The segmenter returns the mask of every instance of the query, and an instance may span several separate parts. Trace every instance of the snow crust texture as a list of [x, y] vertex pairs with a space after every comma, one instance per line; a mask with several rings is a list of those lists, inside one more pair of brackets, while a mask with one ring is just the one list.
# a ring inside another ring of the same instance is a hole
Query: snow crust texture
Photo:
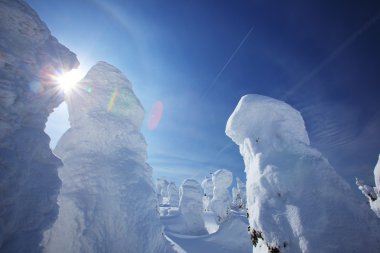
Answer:
[[158, 204], [152, 178], [152, 168], [147, 164], [146, 143], [140, 132], [140, 128], [143, 121], [144, 111], [139, 101], [133, 92], [130, 82], [126, 79], [118, 69], [104, 62], [98, 62], [88, 73], [73, 92], [67, 98], [71, 128], [64, 134], [58, 143], [55, 152], [62, 159], [64, 166], [59, 169], [59, 175], [62, 181], [62, 186], [58, 200], [60, 209], [58, 218], [52, 229], [46, 232], [44, 240], [45, 251], [57, 253], [62, 252], [145, 252], [149, 253], [158, 252], [173, 252], [163, 235], [157, 208]]
[[49, 138], [44, 132], [45, 124], [49, 115], [63, 100], [63, 93], [59, 88], [54, 78], [58, 73], [70, 70], [79, 64], [74, 54], [58, 42], [50, 33], [47, 27], [38, 16], [25, 2], [17, 0], [0, 0], [0, 252], [40, 252], [43, 231], [51, 226], [56, 218], [58, 212], [57, 197], [61, 183], [58, 176], [57, 167], [61, 165], [60, 160], [53, 155], [49, 147]]
[[377, 216], [378, 217], [380, 218], [380, 156], [379, 154], [379, 158], [374, 170], [375, 183], [375, 187], [370, 186], [365, 184], [363, 181], [356, 178], [356, 183], [358, 187], [362, 192], [368, 199], [371, 208]]
[[230, 195], [228, 189], [232, 183], [233, 179], [232, 172], [225, 169], [221, 169], [216, 171], [212, 175], [212, 180], [214, 188], [213, 189], [213, 197], [210, 203], [211, 210], [215, 213], [218, 222], [221, 223], [226, 220], [229, 214], [230, 210], [231, 200]]
[[203, 212], [203, 205], [202, 201], [203, 191], [200, 184], [196, 180], [192, 179], [186, 179], [181, 185], [179, 190], [180, 196], [179, 210], [184, 220], [186, 227], [183, 232], [185, 234], [191, 234], [196, 235], [207, 234], [204, 224], [203, 217], [202, 218]]
[[247, 176], [247, 204], [248, 208], [251, 238], [254, 245], [254, 252], [352, 252], [377, 252], [380, 247], [380, 226], [378, 220], [372, 212], [357, 200], [349, 186], [335, 171], [328, 161], [316, 150], [309, 146], [309, 140], [301, 114], [286, 103], [268, 97], [257, 95], [247, 95], [242, 98], [227, 122], [226, 133], [240, 148], [240, 152], [244, 159], [245, 169]]

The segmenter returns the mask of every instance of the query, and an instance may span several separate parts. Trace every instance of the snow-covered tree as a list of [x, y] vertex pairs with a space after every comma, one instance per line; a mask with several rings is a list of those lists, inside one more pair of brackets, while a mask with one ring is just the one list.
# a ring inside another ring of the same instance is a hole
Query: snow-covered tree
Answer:
[[232, 188], [232, 194], [233, 198], [232, 205], [233, 207], [242, 210], [246, 211], [246, 188], [244, 183], [238, 178], [236, 178], [237, 186]]
[[15, 0], [0, 0], [0, 7], [0, 252], [40, 252], [42, 249], [40, 244], [43, 237], [43, 231], [51, 227], [57, 217], [58, 211], [57, 198], [61, 184], [58, 174], [57, 169], [62, 163], [52, 152], [49, 147], [50, 139], [44, 131], [45, 125], [49, 115], [63, 100], [64, 95], [56, 79], [58, 73], [62, 73], [76, 67], [79, 63], [74, 53], [61, 44], [51, 34], [45, 23], [41, 21], [37, 14], [25, 1]]
[[367, 198], [368, 198], [370, 205], [371, 208], [380, 219], [380, 156], [379, 154], [379, 158], [374, 170], [375, 183], [375, 187], [370, 186], [366, 185], [363, 181], [356, 178], [356, 183], [358, 187]]
[[201, 186], [202, 186], [204, 195], [203, 196], [203, 207], [205, 211], [209, 211], [210, 209], [210, 204], [211, 200], [213, 197], [213, 190], [214, 186], [212, 180], [212, 178], [208, 177], [207, 177], [202, 181]]
[[158, 178], [156, 183], [157, 195], [159, 202], [159, 204], [167, 204], [168, 200], [168, 188], [169, 182], [165, 179]]
[[168, 197], [168, 204], [175, 207], [179, 206], [179, 190], [175, 183], [171, 181], [167, 187]]
[[290, 252], [294, 253], [305, 252], [377, 252], [380, 247], [380, 224], [375, 215], [368, 210], [365, 205], [359, 202], [346, 181], [341, 178], [321, 153], [311, 147], [302, 116], [299, 112], [284, 102], [260, 95], [247, 95], [242, 98], [227, 122], [226, 133], [240, 148], [240, 152], [244, 159], [245, 169], [247, 176], [247, 200], [251, 237], [255, 248], [253, 252]]
[[196, 180], [192, 179], [186, 179], [181, 185], [179, 190], [180, 196], [179, 210], [183, 217], [186, 224], [186, 229], [185, 233], [198, 235], [207, 233], [207, 232], [204, 226], [204, 222], [202, 217], [203, 209], [203, 205], [202, 201], [203, 191], [200, 184]]
[[230, 195], [228, 189], [232, 183], [233, 179], [233, 176], [231, 171], [224, 169], [215, 171], [212, 175], [212, 180], [214, 188], [213, 189], [213, 197], [210, 203], [211, 210], [215, 213], [218, 222], [221, 223], [228, 217], [230, 210], [231, 200]]
[[76, 88], [67, 98], [69, 114], [70, 127], [58, 142], [55, 152], [62, 159], [64, 166], [59, 169], [59, 175], [62, 180], [62, 186], [58, 200], [60, 208], [58, 219], [51, 229], [46, 232], [44, 245], [47, 252], [71, 252], [75, 253], [84, 252], [173, 252], [163, 235], [163, 231], [156, 208], [158, 204], [152, 179], [152, 169], [147, 163], [146, 142], [140, 131], [144, 116], [144, 110], [135, 94], [129, 81], [118, 69], [104, 62], [100, 62], [91, 68], [84, 79], [77, 84]]

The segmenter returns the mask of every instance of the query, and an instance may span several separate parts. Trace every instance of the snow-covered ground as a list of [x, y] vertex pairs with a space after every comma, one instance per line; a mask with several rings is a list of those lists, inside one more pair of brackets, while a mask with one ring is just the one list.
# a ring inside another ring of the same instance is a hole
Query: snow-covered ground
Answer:
[[167, 238], [171, 243], [174, 249], [179, 253], [236, 253], [245, 253], [252, 252], [252, 245], [248, 231], [248, 221], [245, 213], [232, 211], [231, 214], [225, 222], [219, 225], [215, 219], [216, 215], [210, 211], [203, 212], [203, 217], [204, 225], [207, 230], [207, 233], [192, 235], [185, 234], [180, 232], [183, 228], [183, 220], [177, 208], [176, 207], [160, 206], [161, 220], [165, 228], [165, 234]]

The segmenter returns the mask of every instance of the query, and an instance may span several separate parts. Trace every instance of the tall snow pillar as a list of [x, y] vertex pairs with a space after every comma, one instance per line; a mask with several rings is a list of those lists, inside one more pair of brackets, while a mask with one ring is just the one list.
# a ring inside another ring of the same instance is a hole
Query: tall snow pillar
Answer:
[[212, 178], [207, 177], [202, 181], [201, 185], [203, 189], [204, 194], [203, 199], [203, 204], [204, 210], [209, 211], [210, 209], [210, 204], [211, 200], [213, 197], [213, 190], [214, 186], [212, 180]]
[[43, 237], [43, 231], [49, 228], [56, 219], [58, 212], [57, 198], [61, 182], [58, 176], [57, 167], [61, 165], [60, 160], [54, 156], [49, 147], [49, 138], [44, 132], [45, 124], [49, 115], [63, 100], [63, 91], [59, 88], [55, 78], [58, 74], [70, 70], [79, 64], [74, 54], [58, 42], [50, 33], [47, 27], [33, 10], [24, 1], [14, 0], [0, 0], [0, 7], [0, 172], [0, 252], [41, 252], [40, 244]]
[[213, 190], [213, 197], [210, 203], [211, 210], [215, 213], [218, 223], [222, 223], [229, 215], [231, 200], [230, 195], [228, 189], [232, 183], [233, 177], [232, 172], [224, 169], [220, 169], [222, 170], [218, 170], [212, 174], [212, 179], [214, 187]]
[[339, 176], [321, 153], [311, 147], [302, 116], [299, 112], [284, 102], [260, 95], [247, 95], [242, 98], [227, 122], [226, 133], [240, 148], [240, 152], [244, 159], [245, 169], [247, 176], [247, 201], [252, 242], [255, 247], [255, 252], [355, 252], [377, 252], [380, 247], [380, 223], [374, 214], [357, 200], [348, 184]]
[[168, 186], [167, 185], [168, 199], [168, 203], [170, 206], [177, 207], [179, 206], [179, 190], [177, 186], [176, 186], [174, 182], [170, 182]]
[[179, 190], [180, 196], [179, 210], [181, 213], [185, 221], [187, 227], [186, 232], [189, 234], [193, 234], [198, 235], [207, 233], [207, 232], [204, 226], [204, 222], [202, 217], [203, 209], [203, 205], [202, 201], [203, 191], [200, 184], [196, 180], [192, 179], [186, 179], [181, 185]]
[[149, 253], [158, 252], [173, 252], [163, 235], [163, 231], [160, 223], [154, 186], [152, 179], [152, 169], [146, 162], [147, 157], [145, 140], [140, 131], [144, 116], [144, 111], [133, 91], [130, 83], [118, 69], [104, 62], [99, 62], [89, 70], [86, 76], [77, 86], [67, 98], [69, 112], [70, 128], [62, 137], [58, 143], [55, 152], [62, 159], [64, 166], [59, 169], [59, 175], [62, 181], [62, 187], [58, 201], [60, 208], [58, 219], [52, 228], [45, 235], [44, 244], [47, 252], [145, 252]]

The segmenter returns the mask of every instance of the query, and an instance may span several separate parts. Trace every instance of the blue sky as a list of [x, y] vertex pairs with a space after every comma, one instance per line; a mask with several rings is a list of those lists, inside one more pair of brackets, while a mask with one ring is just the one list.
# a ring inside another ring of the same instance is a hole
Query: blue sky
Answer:
[[[231, 169], [237, 177], [245, 178], [244, 166], [237, 147], [224, 134], [226, 121], [242, 95], [256, 93], [284, 100], [300, 111], [304, 117], [312, 144], [325, 155], [340, 174], [353, 185], [355, 175], [373, 183], [372, 172], [380, 151], [380, 60], [380, 3], [376, 1], [307, 1], [214, 1], [196, 0], [192, 1], [172, 0], [161, 1], [73, 0], [27, 0], [29, 4], [36, 10], [58, 40], [77, 54], [84, 72], [101, 59], [121, 69], [133, 84], [136, 93], [148, 114], [155, 103], [160, 100], [164, 106], [163, 118], [155, 130], [149, 130], [145, 124], [142, 130], [148, 142], [149, 161], [155, 172], [155, 176], [161, 176], [179, 182], [188, 177], [202, 178], [210, 172], [222, 168]], [[60, 131], [67, 122], [64, 110], [60, 110], [53, 115], [56, 119], [49, 122], [49, 132], [53, 141], [59, 139]]]

